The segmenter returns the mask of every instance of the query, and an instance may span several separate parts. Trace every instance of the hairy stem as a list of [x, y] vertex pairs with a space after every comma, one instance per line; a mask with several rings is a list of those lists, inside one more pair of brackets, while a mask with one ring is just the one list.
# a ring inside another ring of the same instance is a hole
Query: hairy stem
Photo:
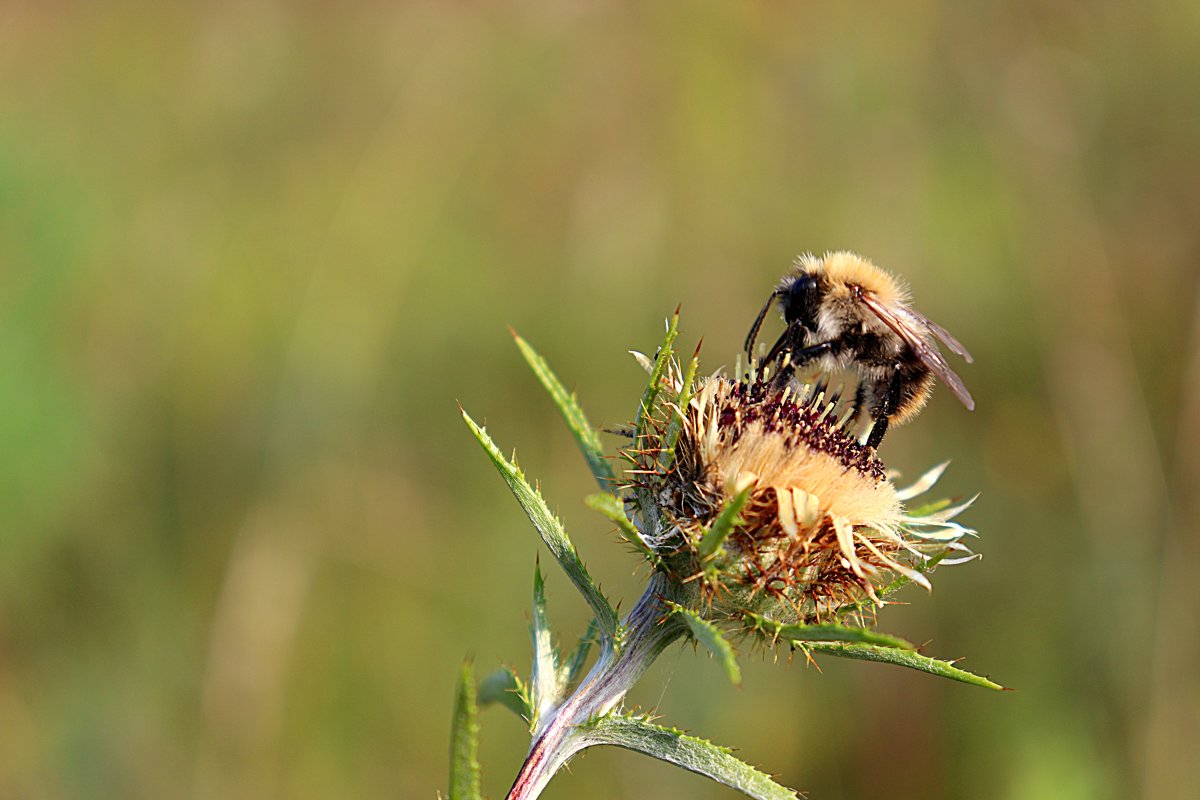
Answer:
[[538, 797], [548, 782], [570, 757], [590, 744], [579, 732], [579, 727], [592, 718], [605, 714], [617, 705], [658, 656], [673, 642], [686, 633], [686, 625], [670, 614], [670, 602], [681, 602], [680, 587], [656, 572], [636, 605], [624, 620], [623, 633], [615, 650], [604, 652], [573, 694], [551, 713], [551, 717], [533, 743], [525, 761], [507, 796], [507, 800], [532, 800]]

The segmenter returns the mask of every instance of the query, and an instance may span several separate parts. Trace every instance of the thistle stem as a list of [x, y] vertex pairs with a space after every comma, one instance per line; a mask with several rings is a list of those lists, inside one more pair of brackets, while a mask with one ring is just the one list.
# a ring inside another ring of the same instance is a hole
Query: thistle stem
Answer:
[[571, 756], [588, 746], [588, 742], [580, 735], [580, 727], [615, 707], [660, 654], [671, 644], [686, 633], [686, 624], [670, 615], [668, 602], [681, 602], [680, 587], [656, 572], [642, 596], [623, 622], [621, 636], [615, 648], [602, 652], [597, 662], [569, 698], [554, 710], [541, 728], [514, 783], [507, 796], [507, 800], [535, 800], [549, 781]]

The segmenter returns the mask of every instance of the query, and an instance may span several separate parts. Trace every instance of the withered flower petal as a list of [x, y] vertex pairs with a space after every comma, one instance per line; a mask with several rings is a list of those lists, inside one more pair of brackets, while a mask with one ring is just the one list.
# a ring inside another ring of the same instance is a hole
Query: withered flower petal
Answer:
[[[803, 621], [825, 620], [850, 610], [883, 603], [877, 589], [899, 574], [929, 588], [922, 566], [932, 554], [954, 549], [971, 554], [958, 540], [969, 531], [949, 520], [954, 513], [910, 518], [902, 501], [928, 488], [940, 475], [940, 468], [927, 474], [906, 492], [898, 492], [873, 449], [862, 445], [853, 432], [853, 413], [811, 385], [779, 386], [767, 372], [756, 372], [739, 381], [717, 375], [702, 382], [684, 409], [666, 407], [656, 418], [644, 447], [628, 456], [637, 464], [640, 488], [657, 503], [661, 527], [674, 535], [656, 537], [672, 547], [664, 562], [680, 581], [702, 579], [710, 617], [737, 619], [743, 611], [769, 609], [782, 616]], [[696, 547], [725, 504], [749, 486], [750, 495], [722, 550], [706, 561], [697, 557]], [[671, 435], [672, 421], [679, 427], [676, 438]]]

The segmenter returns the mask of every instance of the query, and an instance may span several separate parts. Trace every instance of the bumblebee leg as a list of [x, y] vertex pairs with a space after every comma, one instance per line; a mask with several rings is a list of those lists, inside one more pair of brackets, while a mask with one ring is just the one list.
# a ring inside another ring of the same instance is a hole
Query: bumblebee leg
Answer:
[[863, 412], [864, 406], [866, 399], [866, 385], [860, 377], [856, 390], [852, 407], [852, 413], [849, 419], [856, 421], [860, 419]]
[[807, 347], [795, 349], [791, 350], [791, 360], [792, 364], [799, 366], [807, 363], [819, 357], [833, 352], [835, 348], [835, 342], [824, 342]]
[[881, 415], [876, 418], [866, 443], [866, 446], [873, 449], [877, 449], [888, 427], [888, 417], [885, 415]]
[[795, 325], [787, 327], [764, 358], [762, 363], [767, 364], [772, 364], [793, 341], [795, 332]]
[[761, 363], [765, 365], [769, 365], [778, 363], [773, 382], [777, 389], [787, 385], [794, 371], [794, 363], [784, 355], [795, 350], [795, 343], [794, 339], [797, 333], [796, 326], [792, 325], [785, 329]]
[[[807, 347], [796, 347], [788, 348], [786, 338], [794, 334], [798, 338], [803, 337], [803, 330], [798, 326], [792, 326], [776, 343], [763, 363], [773, 363], [778, 359], [780, 363], [775, 379], [775, 386], [780, 387], [786, 386], [791, 379], [796, 368], [805, 364], [812, 360], [835, 350], [835, 342], [825, 342]], [[783, 363], [786, 357], [787, 364]]]
[[883, 401], [876, 410], [875, 422], [867, 439], [866, 446], [877, 449], [887, 431], [890, 417], [896, 410], [899, 405], [902, 386], [901, 372], [898, 367], [893, 370]]

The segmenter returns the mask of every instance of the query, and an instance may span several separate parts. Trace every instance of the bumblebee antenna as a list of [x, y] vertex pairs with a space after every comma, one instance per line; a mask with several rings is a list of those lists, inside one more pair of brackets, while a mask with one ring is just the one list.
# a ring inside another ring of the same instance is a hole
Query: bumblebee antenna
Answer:
[[746, 338], [744, 345], [745, 350], [752, 361], [753, 359], [753, 347], [756, 341], [760, 329], [765, 317], [776, 298], [780, 296], [780, 290], [776, 289], [771, 293], [766, 302], [758, 314]]

